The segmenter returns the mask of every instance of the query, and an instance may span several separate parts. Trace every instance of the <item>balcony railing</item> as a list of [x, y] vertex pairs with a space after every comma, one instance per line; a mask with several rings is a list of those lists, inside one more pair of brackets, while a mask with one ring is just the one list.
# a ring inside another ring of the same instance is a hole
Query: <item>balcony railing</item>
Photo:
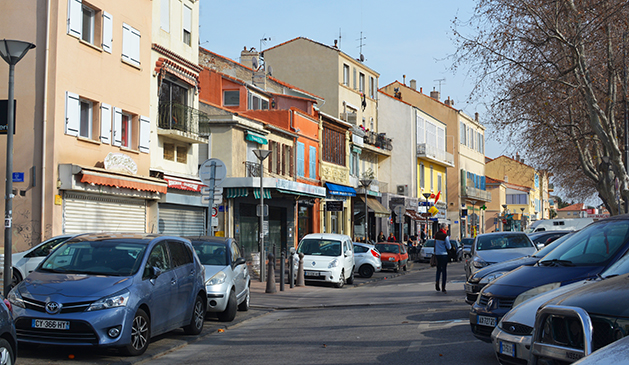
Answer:
[[420, 157], [431, 158], [435, 160], [444, 162], [450, 165], [454, 165], [454, 161], [453, 154], [449, 153], [444, 150], [440, 150], [435, 146], [424, 143], [420, 144], [417, 144], [417, 156]]
[[206, 114], [194, 108], [173, 102], [161, 102], [159, 106], [159, 115], [158, 128], [169, 130], [174, 130], [186, 133], [199, 134], [199, 125], [203, 123], [206, 124], [209, 120], [209, 116]]
[[387, 138], [385, 133], [378, 134], [374, 132], [370, 131], [365, 131], [364, 143], [386, 150], [391, 151], [392, 149], [392, 138]]
[[246, 175], [246, 177], [259, 177], [260, 175], [260, 163], [245, 161]]

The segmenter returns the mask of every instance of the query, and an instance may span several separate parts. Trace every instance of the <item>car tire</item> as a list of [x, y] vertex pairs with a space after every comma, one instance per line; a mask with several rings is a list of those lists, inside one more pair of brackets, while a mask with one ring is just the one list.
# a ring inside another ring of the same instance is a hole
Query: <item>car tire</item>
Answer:
[[228, 301], [225, 311], [217, 313], [217, 316], [220, 322], [230, 322], [234, 320], [236, 316], [237, 308], [237, 300], [235, 292], [232, 290], [229, 295]]
[[395, 268], [392, 270], [397, 273], [399, 271], [400, 267], [399, 261], [398, 263], [397, 261]]
[[13, 352], [13, 348], [11, 347], [9, 343], [6, 339], [0, 338], [0, 360], [3, 360], [2, 364], [5, 365], [11, 365], [15, 363], [15, 355]]
[[354, 282], [354, 271], [353, 269], [350, 276], [347, 280], [347, 284], [348, 284], [352, 285]]
[[192, 313], [192, 317], [190, 322], [188, 326], [183, 327], [185, 334], [192, 335], [197, 335], [201, 333], [203, 329], [204, 321], [206, 314], [206, 310], [205, 306], [206, 300], [200, 296], [197, 296], [195, 300]]
[[345, 279], [344, 270], [343, 270], [340, 275], [339, 282], [338, 281], [335, 285], [336, 288], [342, 288], [345, 284]]
[[371, 265], [367, 264], [363, 264], [359, 269], [359, 274], [361, 277], [368, 278], [372, 277], [375, 270], [374, 269]]
[[150, 319], [143, 309], [138, 309], [133, 319], [131, 327], [131, 342], [121, 350], [125, 355], [132, 356], [138, 356], [144, 353], [148, 347], [150, 340]]
[[407, 265], [406, 263], [403, 267], [403, 271], [407, 271]]
[[246, 296], [242, 303], [241, 302], [238, 306], [238, 310], [241, 311], [248, 311], [250, 307], [250, 289], [248, 289], [247, 292]]

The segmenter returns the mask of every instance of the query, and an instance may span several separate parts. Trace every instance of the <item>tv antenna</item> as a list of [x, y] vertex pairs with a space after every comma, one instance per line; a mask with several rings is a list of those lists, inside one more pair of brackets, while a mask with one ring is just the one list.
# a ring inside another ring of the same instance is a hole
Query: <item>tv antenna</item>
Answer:
[[267, 43], [265, 42], [271, 41], [271, 38], [269, 37], [262, 37], [264, 38], [260, 39], [260, 45], [259, 52], [261, 52], [263, 51], [262, 47], [264, 46], [262, 45]]
[[363, 33], [361, 30], [360, 34], [360, 38], [356, 40], [360, 41], [360, 43], [358, 47], [360, 56], [359, 59], [362, 62], [366, 61], [365, 60], [362, 50], [364, 45], [365, 46], [367, 45], [362, 42], [367, 38], [365, 37], [363, 37]]
[[341, 41], [342, 37], [341, 32], [341, 28], [339, 28], [339, 33], [338, 44], [338, 48], [341, 49]]
[[446, 80], [446, 78], [441, 78], [443, 79], [437, 79], [433, 81], [438, 82], [439, 92], [440, 94], [441, 92], [441, 88], [442, 84], [445, 84]]

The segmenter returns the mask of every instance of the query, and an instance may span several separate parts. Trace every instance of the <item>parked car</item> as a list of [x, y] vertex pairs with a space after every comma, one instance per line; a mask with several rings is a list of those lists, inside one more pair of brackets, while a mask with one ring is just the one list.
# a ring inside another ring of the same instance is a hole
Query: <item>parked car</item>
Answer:
[[219, 321], [230, 322], [234, 320], [237, 310], [248, 311], [250, 306], [250, 290], [251, 278], [245, 260], [237, 243], [233, 238], [211, 237], [189, 237], [196, 253], [205, 269], [205, 287], [207, 295], [207, 312], [216, 313]]
[[381, 256], [382, 266], [383, 269], [389, 269], [397, 272], [401, 269], [405, 271], [407, 270], [408, 258], [408, 254], [405, 245], [400, 243], [394, 242], [382, 242], [375, 245], [376, 249], [380, 252]]
[[629, 216], [617, 216], [595, 222], [570, 236], [563, 243], [548, 254], [533, 266], [523, 266], [496, 279], [482, 289], [476, 302], [472, 305], [470, 313], [470, 323], [473, 334], [479, 339], [489, 342], [491, 333], [501, 317], [518, 304], [532, 297], [570, 283], [596, 277], [621, 258], [629, 250]]
[[0, 360], [2, 364], [15, 364], [17, 356], [17, 340], [15, 327], [11, 312], [11, 303], [0, 294]]
[[460, 261], [459, 258], [460, 257], [462, 256], [462, 250], [463, 248], [462, 243], [456, 240], [450, 240], [452, 247], [456, 249], [455, 254], [456, 255], [452, 256], [449, 257], [450, 261]]
[[629, 365], [629, 357], [626, 355], [629, 354], [629, 337], [624, 337], [596, 351], [590, 355], [581, 359], [574, 363], [574, 365], [606, 365], [610, 364], [619, 365]]
[[466, 303], [472, 305], [476, 300], [481, 289], [495, 279], [521, 266], [529, 266], [533, 265], [557, 247], [569, 237], [569, 235], [562, 235], [560, 238], [555, 240], [543, 248], [532, 255], [522, 257], [497, 263], [481, 269], [471, 276], [464, 285], [464, 289], [466, 293]]
[[493, 232], [484, 234], [477, 236], [471, 249], [470, 259], [466, 261], [464, 266], [467, 280], [477, 271], [484, 267], [500, 262], [533, 254], [537, 251], [536, 247], [526, 234], [522, 232]]
[[567, 234], [573, 231], [569, 230], [564, 230], [562, 231], [540, 231], [528, 234], [529, 237], [533, 242], [539, 249], [543, 248], [545, 245], [566, 234]]
[[26, 278], [9, 292], [8, 298], [12, 306], [18, 342], [30, 344], [117, 347], [126, 355], [139, 355], [145, 352], [152, 337], [183, 327], [187, 334], [199, 334], [203, 328], [207, 298], [204, 282], [204, 269], [188, 240], [179, 237], [132, 233], [100, 233], [77, 236], [61, 244]]
[[358, 272], [361, 277], [370, 278], [374, 272], [379, 272], [382, 268], [381, 256], [377, 249], [372, 245], [363, 243], [353, 242], [355, 266], [355, 272]]
[[549, 301], [573, 290], [580, 290], [585, 286], [591, 285], [603, 280], [621, 275], [625, 277], [629, 274], [629, 255], [625, 255], [612, 265], [599, 276], [594, 278], [575, 282], [544, 293], [527, 300], [516, 306], [504, 315], [491, 333], [491, 338], [497, 358], [501, 364], [511, 364], [518, 361], [524, 362], [529, 360], [533, 329], [535, 325], [535, 317], [537, 312], [540, 307]]
[[[74, 236], [75, 235], [61, 235], [52, 238], [41, 243], [25, 251], [12, 254], [12, 287], [21, 281], [37, 267], [54, 248], [63, 242]], [[0, 267], [4, 267], [4, 254], [0, 254]]]
[[543, 231], [554, 230], [579, 230], [594, 222], [596, 220], [593, 218], [557, 218], [553, 219], [546, 219], [538, 220], [530, 224], [526, 231], [528, 233]]
[[298, 246], [297, 253], [304, 253], [304, 277], [305, 281], [314, 281], [334, 283], [337, 288], [343, 287], [345, 283], [353, 284], [354, 280], [354, 269], [355, 265], [354, 258], [353, 245], [350, 237], [346, 235], [326, 233], [313, 233], [303, 237]]
[[460, 252], [460, 256], [459, 261], [463, 261], [470, 257], [471, 255], [471, 248], [475, 239], [470, 237], [466, 237], [466, 238], [461, 239], [461, 243], [463, 246], [462, 250]]
[[420, 250], [419, 257], [419, 261], [426, 261], [424, 262], [430, 261], [430, 259], [434, 253], [435, 241], [434, 239], [428, 239], [421, 248]]

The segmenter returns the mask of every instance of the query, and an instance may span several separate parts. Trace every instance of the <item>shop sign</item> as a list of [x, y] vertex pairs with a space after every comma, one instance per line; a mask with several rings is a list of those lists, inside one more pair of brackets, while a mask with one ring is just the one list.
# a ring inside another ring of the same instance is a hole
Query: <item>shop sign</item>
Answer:
[[326, 211], [342, 211], [343, 209], [343, 201], [339, 201], [331, 200], [332, 201], [327, 201], [325, 202], [326, 206]]

